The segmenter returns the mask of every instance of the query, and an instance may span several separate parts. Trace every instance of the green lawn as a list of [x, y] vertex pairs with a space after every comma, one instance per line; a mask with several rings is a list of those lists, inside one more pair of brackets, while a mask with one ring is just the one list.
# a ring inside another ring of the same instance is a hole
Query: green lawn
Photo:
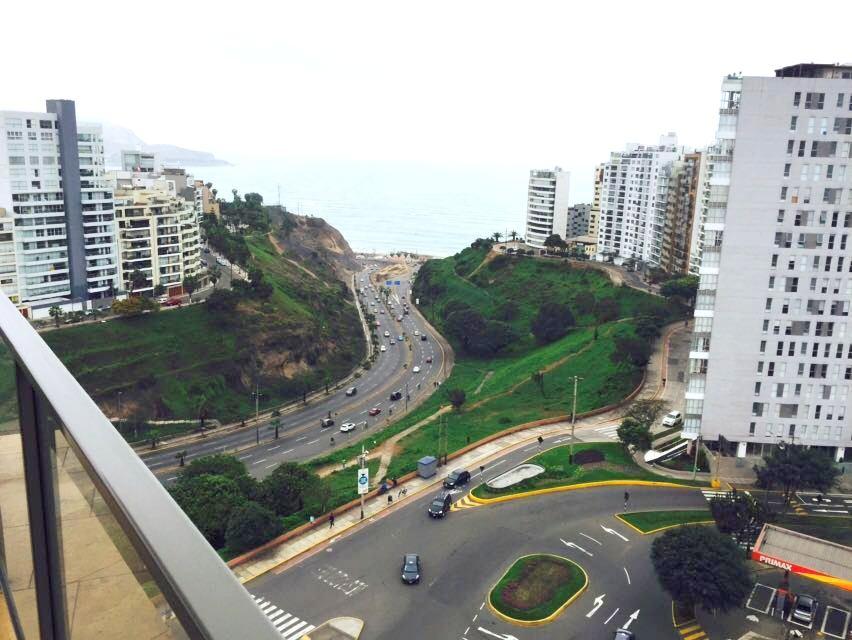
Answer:
[[554, 613], [586, 585], [587, 579], [580, 567], [570, 560], [547, 554], [538, 554], [519, 558], [509, 569], [489, 594], [489, 602], [499, 612], [514, 619], [534, 622], [543, 620]]
[[703, 522], [713, 521], [713, 517], [709, 510], [672, 510], [668, 511], [632, 512], [618, 514], [618, 517], [626, 521], [644, 533], [648, 533], [666, 527]]
[[527, 479], [515, 485], [501, 489], [493, 489], [484, 484], [477, 486], [473, 491], [474, 496], [482, 498], [490, 498], [521, 493], [534, 490], [568, 486], [591, 482], [619, 480], [635, 480], [669, 482], [691, 486], [704, 486], [703, 483], [674, 479], [651, 473], [637, 466], [619, 443], [607, 442], [603, 443], [582, 443], [574, 446], [575, 454], [581, 451], [592, 450], [600, 451], [604, 456], [604, 461], [581, 466], [568, 463], [570, 449], [568, 445], [550, 449], [531, 458], [528, 462], [545, 467], [545, 472], [533, 478]]

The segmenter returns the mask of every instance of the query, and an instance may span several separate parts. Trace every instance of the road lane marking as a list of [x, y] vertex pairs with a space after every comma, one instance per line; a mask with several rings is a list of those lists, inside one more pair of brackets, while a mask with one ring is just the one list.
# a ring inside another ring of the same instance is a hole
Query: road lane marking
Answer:
[[174, 476], [167, 478], [167, 480], [172, 480], [177, 479], [177, 476]]
[[253, 456], [253, 454], [245, 454], [247, 455], [239, 456], [237, 458], [241, 460], [249, 458]]
[[284, 455], [293, 451], [294, 449], [292, 449], [292, 448], [282, 452], [280, 455]]
[[602, 543], [592, 537], [580, 532], [579, 535], [580, 535], [596, 543], [597, 544], [602, 546]]
[[560, 541], [566, 546], [570, 548], [574, 548], [580, 551], [590, 557], [593, 557], [593, 554], [589, 552], [575, 543], [566, 541], [560, 538]]
[[276, 446], [268, 448], [268, 451], [272, 451], [277, 449], [280, 448], [281, 445], [276, 445]]
[[266, 470], [267, 469], [277, 466], [278, 463], [273, 463], [273, 464], [265, 466]]
[[627, 580], [629, 586], [631, 583], [631, 582], [629, 574], [626, 568], [627, 567], [623, 567]]
[[620, 609], [621, 608], [616, 608], [614, 612], [605, 620], [604, 625], [608, 624], [613, 617], [617, 614]]
[[263, 459], [256, 461], [251, 464], [256, 465], [262, 463], [266, 461], [266, 459]]
[[308, 445], [314, 444], [320, 440], [318, 439], [316, 439], [311, 441], [307, 443], [305, 444]]
[[587, 618], [591, 618], [598, 610], [602, 605], [604, 601], [605, 594], [601, 594], [594, 599], [594, 606], [586, 615]]
[[307, 437], [308, 436], [303, 436], [301, 437], [296, 439], [295, 441], [298, 442], [306, 439]]
[[612, 535], [618, 536], [620, 538], [624, 541], [626, 542], [630, 541], [627, 538], [613, 529], [606, 527], [602, 524], [601, 523], [601, 528], [606, 532]]

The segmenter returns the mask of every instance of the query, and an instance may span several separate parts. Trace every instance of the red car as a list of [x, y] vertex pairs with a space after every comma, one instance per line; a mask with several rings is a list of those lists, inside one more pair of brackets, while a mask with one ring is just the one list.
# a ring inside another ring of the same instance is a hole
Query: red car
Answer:
[[165, 302], [165, 306], [170, 307], [175, 306], [179, 306], [183, 303], [182, 302], [179, 298], [171, 298]]
[[427, 356], [425, 361], [427, 362], [425, 363], [432, 363], [433, 361], [433, 360], [432, 356]]
[[373, 407], [368, 412], [370, 416], [376, 416], [380, 414], [381, 413], [381, 409], [377, 407]]

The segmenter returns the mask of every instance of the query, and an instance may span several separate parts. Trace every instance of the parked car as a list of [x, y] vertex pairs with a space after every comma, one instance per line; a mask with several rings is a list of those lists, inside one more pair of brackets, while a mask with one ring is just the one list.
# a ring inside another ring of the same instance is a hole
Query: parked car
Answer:
[[434, 518], [442, 518], [449, 512], [452, 504], [452, 497], [450, 493], [444, 492], [435, 497], [428, 508], [428, 514]]
[[331, 418], [325, 418], [321, 419], [321, 427], [324, 428], [330, 427], [334, 425], [335, 421]]
[[619, 629], [614, 632], [614, 637], [613, 635], [614, 640], [635, 640], [636, 638], [635, 634], [631, 631], [623, 629]]
[[393, 346], [397, 343], [392, 339], [389, 341], [389, 343], [392, 347]]
[[357, 388], [353, 386], [349, 388], [345, 391], [345, 395], [349, 397], [354, 396], [357, 394]]
[[412, 373], [418, 373], [420, 372], [420, 368], [419, 366], [415, 366], [412, 371], [414, 372]]
[[217, 257], [216, 260], [217, 264], [221, 266], [228, 266], [228, 262], [223, 258], [221, 257]]
[[169, 300], [169, 296], [167, 295], [162, 295], [158, 297], [157, 298], [157, 302], [160, 304], [164, 304]]
[[404, 336], [402, 335], [398, 335], [397, 337], [400, 342], [403, 342], [404, 340]]
[[812, 596], [801, 594], [797, 596], [790, 618], [810, 627], [815, 619], [818, 607], [818, 603]]
[[470, 481], [470, 473], [466, 470], [462, 469], [458, 469], [451, 472], [443, 481], [443, 486], [448, 489], [457, 488], [466, 484]]
[[372, 407], [367, 413], [371, 416], [376, 416], [380, 414], [382, 410], [378, 407]]
[[390, 400], [393, 401], [399, 400], [402, 398], [402, 394], [401, 390], [393, 391], [390, 395]]
[[419, 555], [415, 554], [405, 554], [403, 560], [401, 575], [402, 581], [407, 584], [415, 584], [420, 582], [422, 568]]
[[343, 423], [340, 427], [340, 431], [344, 433], [347, 433], [355, 430], [357, 428], [356, 427], [355, 423], [349, 422], [345, 422], [347, 423]]
[[183, 302], [178, 298], [170, 298], [165, 302], [165, 306], [170, 307], [176, 306], [180, 306]]
[[662, 426], [667, 427], [674, 427], [682, 423], [682, 414], [678, 411], [671, 411], [662, 419]]
[[432, 363], [433, 361], [433, 357], [431, 356], [427, 356], [425, 360], [427, 364], [428, 363]]
[[403, 321], [403, 317], [402, 315], [398, 315], [396, 319], [397, 319], [398, 322], [402, 322]]

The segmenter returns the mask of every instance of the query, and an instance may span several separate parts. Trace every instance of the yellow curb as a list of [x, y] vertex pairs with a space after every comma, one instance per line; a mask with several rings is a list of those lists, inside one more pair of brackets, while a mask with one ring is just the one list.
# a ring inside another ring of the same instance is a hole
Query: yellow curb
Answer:
[[[542, 626], [553, 621], [562, 614], [564, 610], [586, 590], [589, 582], [588, 575], [581, 565], [565, 557], [554, 554], [546, 553], [540, 553], [536, 554], [527, 554], [516, 559], [498, 580], [489, 591], [486, 601], [491, 612], [501, 619], [509, 623], [514, 625], [528, 628]], [[561, 559], [580, 569], [584, 576], [585, 580], [584, 584], [567, 600], [555, 611], [545, 618], [531, 621], [515, 619], [497, 610], [491, 603], [491, 594], [499, 583], [518, 561], [530, 556], [549, 556]]]
[[[615, 518], [621, 521], [635, 531], [643, 535], [649, 535], [661, 531], [682, 526], [702, 524], [712, 524], [716, 522], [714, 520], [698, 521], [669, 525], [648, 531], [644, 531], [635, 526], [631, 523], [623, 518], [621, 514], [613, 514]], [[631, 512], [634, 513], [650, 513], [653, 511], [645, 511], [643, 512]], [[695, 511], [699, 511], [701, 509], [695, 509]], [[690, 509], [684, 509], [685, 512]]]
[[539, 495], [606, 486], [645, 486], [675, 488], [698, 490], [705, 487], [701, 487], [665, 482], [634, 480], [610, 480], [584, 483], [547, 488], [492, 498], [480, 498], [471, 491], [469, 495], [473, 501], [483, 504], [490, 504], [526, 498]]

